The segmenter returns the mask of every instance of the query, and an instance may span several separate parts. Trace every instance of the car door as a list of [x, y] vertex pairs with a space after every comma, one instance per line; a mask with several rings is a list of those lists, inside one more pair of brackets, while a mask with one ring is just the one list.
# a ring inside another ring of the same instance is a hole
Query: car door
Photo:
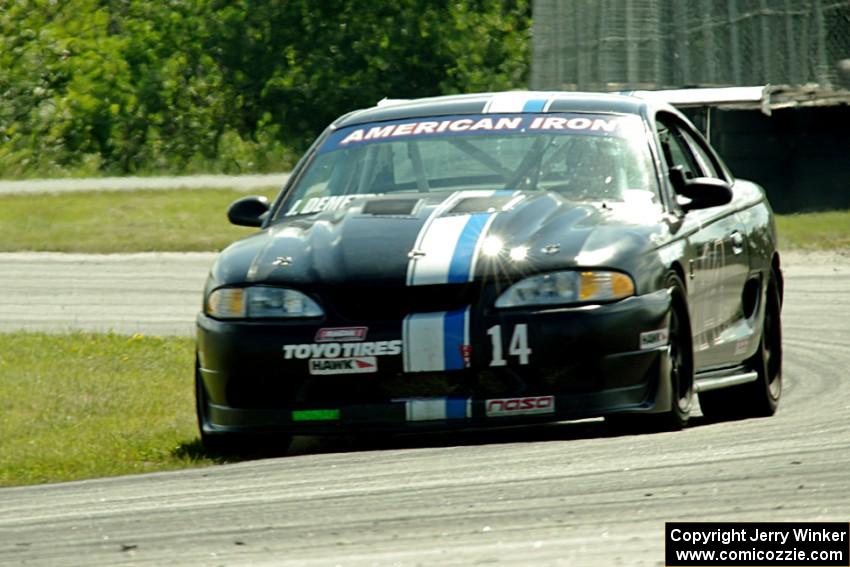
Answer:
[[[729, 205], [688, 211], [685, 223], [694, 229], [687, 238], [688, 255], [687, 283], [696, 369], [724, 366], [734, 362], [739, 339], [733, 327], [741, 320], [743, 312], [742, 294], [749, 270], [744, 226], [734, 207], [735, 200]], [[663, 154], [670, 167], [680, 166], [686, 178], [711, 177], [731, 181], [704, 145], [704, 140], [685, 123], [672, 114], [659, 113], [656, 121]]]

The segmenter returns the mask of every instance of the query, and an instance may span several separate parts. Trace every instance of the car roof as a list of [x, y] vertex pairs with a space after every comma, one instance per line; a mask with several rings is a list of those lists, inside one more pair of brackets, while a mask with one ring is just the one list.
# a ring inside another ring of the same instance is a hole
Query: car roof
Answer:
[[667, 110], [676, 112], [673, 108], [651, 97], [643, 98], [642, 93], [628, 94], [568, 92], [521, 91], [453, 95], [404, 100], [385, 99], [373, 107], [354, 111], [342, 116], [332, 124], [335, 129], [364, 123], [433, 116], [473, 114], [536, 112], [591, 112], [646, 115], [650, 107], [663, 107]]

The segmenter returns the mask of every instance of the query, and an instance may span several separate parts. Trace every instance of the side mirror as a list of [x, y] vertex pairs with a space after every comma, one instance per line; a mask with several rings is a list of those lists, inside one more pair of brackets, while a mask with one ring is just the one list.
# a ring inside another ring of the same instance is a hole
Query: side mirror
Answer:
[[228, 219], [233, 225], [256, 227], [261, 226], [268, 212], [270, 207], [268, 199], [264, 196], [247, 196], [234, 201], [229, 207], [227, 213]]
[[680, 165], [672, 168], [669, 173], [672, 185], [677, 195], [687, 198], [689, 201], [680, 205], [685, 212], [692, 210], [702, 209], [729, 204], [733, 197], [732, 189], [728, 182], [717, 178], [703, 177], [687, 179]]

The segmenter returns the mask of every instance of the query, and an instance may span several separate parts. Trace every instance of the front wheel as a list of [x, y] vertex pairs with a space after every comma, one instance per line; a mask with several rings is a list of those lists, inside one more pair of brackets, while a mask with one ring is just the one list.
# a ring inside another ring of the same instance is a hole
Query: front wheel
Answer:
[[700, 393], [699, 397], [703, 415], [709, 418], [733, 418], [766, 417], [773, 415], [777, 411], [782, 391], [782, 354], [781, 305], [777, 274], [771, 269], [771, 276], [767, 285], [765, 299], [765, 310], [759, 347], [755, 355], [746, 362], [747, 367], [757, 372], [758, 376], [755, 381], [731, 388]]
[[671, 299], [668, 329], [667, 363], [671, 398], [671, 408], [663, 413], [645, 415], [641, 414], [615, 414], [605, 418], [614, 428], [635, 427], [644, 430], [674, 431], [684, 428], [689, 420], [694, 398], [694, 373], [692, 340], [686, 293], [683, 282], [676, 273], [672, 272], [666, 278], [665, 284]]
[[672, 398], [671, 410], [655, 416], [663, 429], [674, 430], [682, 429], [688, 422], [693, 404], [694, 394], [694, 374], [692, 337], [685, 288], [677, 274], [672, 273], [667, 276], [666, 284], [671, 297], [670, 321], [668, 328], [668, 349], [669, 369]]
[[205, 388], [201, 379], [197, 362], [196, 361], [195, 382], [196, 413], [201, 443], [207, 455], [223, 457], [233, 456], [240, 457], [272, 456], [285, 453], [291, 442], [292, 437], [288, 435], [266, 435], [228, 432], [224, 433], [212, 433], [207, 431], [205, 426], [209, 423], [208, 412], [208, 399]]

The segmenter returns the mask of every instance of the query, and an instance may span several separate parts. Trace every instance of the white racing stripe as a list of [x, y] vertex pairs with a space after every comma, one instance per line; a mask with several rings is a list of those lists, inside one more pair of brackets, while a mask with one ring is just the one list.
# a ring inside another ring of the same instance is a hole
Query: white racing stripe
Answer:
[[406, 404], [406, 417], [407, 421], [428, 421], [450, 419], [461, 419], [471, 417], [471, 399], [467, 398], [424, 398], [420, 399], [414, 399], [404, 400]]
[[474, 275], [474, 263], [494, 213], [484, 212], [465, 214], [446, 214], [460, 201], [467, 198], [493, 197], [501, 192], [495, 191], [461, 191], [453, 194], [434, 210], [421, 229], [414, 246], [415, 254], [408, 263], [407, 276], [407, 285], [426, 285], [467, 282], [472, 280]]
[[[481, 246], [496, 212], [483, 212], [448, 214], [457, 203], [466, 198], [491, 197], [500, 193], [496, 191], [465, 191], [456, 193], [435, 209], [422, 228], [415, 244], [415, 252], [408, 265], [407, 282], [409, 286], [466, 283], [473, 280]], [[460, 310], [410, 314], [405, 318], [403, 326], [404, 371], [409, 372], [426, 372], [464, 369], [469, 366], [469, 324], [470, 308]]]
[[508, 113], [531, 112], [540, 112], [546, 110], [547, 102], [551, 97], [544, 97], [539, 93], [531, 93], [522, 91], [495, 93], [492, 98], [484, 105], [483, 113]]
[[470, 307], [462, 310], [413, 314], [406, 317], [403, 326], [404, 370], [408, 372], [427, 372], [464, 369], [469, 366], [470, 339], [469, 330]]
[[445, 311], [435, 313], [425, 313], [409, 315], [405, 318], [403, 326], [403, 340], [404, 368], [405, 372], [416, 372], [440, 370], [444, 370], [444, 323]]
[[448, 283], [450, 267], [460, 238], [470, 220], [470, 215], [454, 215], [435, 218], [425, 233], [418, 250], [424, 253], [422, 257], [416, 258], [411, 262], [412, 270], [411, 285], [420, 285], [443, 284]]

